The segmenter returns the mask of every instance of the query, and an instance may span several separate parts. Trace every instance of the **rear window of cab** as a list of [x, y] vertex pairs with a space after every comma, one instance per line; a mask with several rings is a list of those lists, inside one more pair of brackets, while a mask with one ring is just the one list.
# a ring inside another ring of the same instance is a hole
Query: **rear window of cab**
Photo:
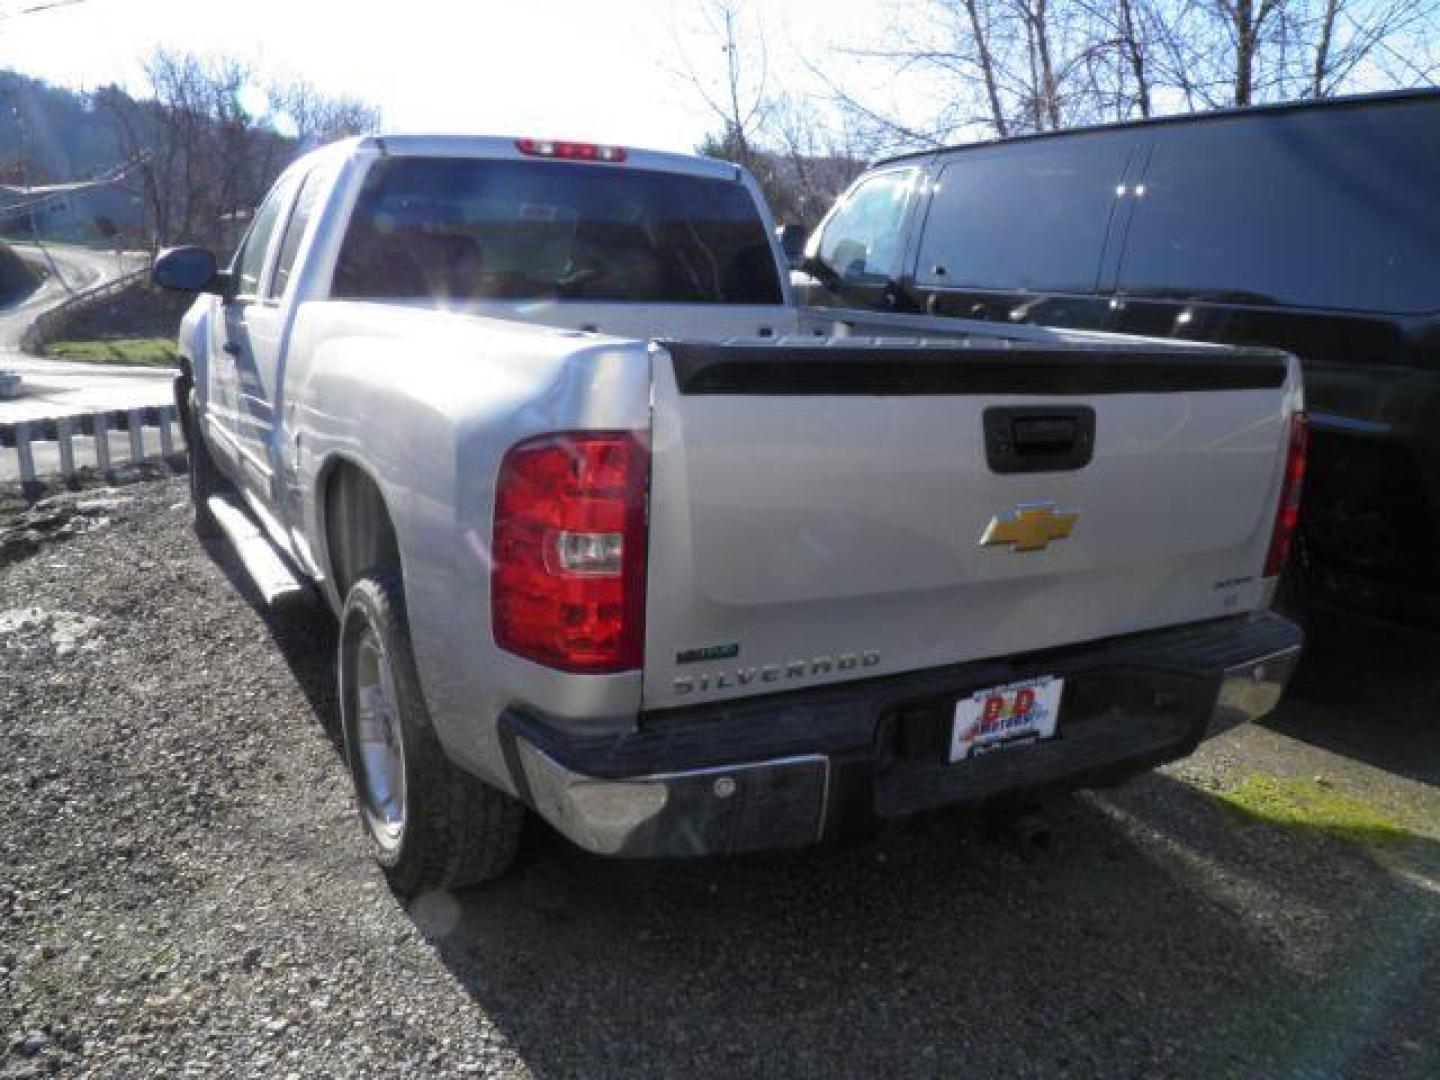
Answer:
[[453, 302], [532, 299], [666, 303], [779, 304], [783, 295], [771, 242], [752, 196], [742, 184], [730, 180], [588, 163], [457, 158], [399, 157], [379, 160], [367, 175], [338, 258], [332, 295], [349, 299], [430, 298]]

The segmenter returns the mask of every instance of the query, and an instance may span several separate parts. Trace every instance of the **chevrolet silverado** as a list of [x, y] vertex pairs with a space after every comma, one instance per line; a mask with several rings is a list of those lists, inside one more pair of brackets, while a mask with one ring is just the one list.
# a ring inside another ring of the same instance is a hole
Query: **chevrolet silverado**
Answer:
[[171, 248], [155, 261], [156, 283], [200, 294], [181, 325], [177, 400], [187, 421], [196, 530], [226, 534], [269, 601], [318, 592], [338, 616], [339, 716], [362, 824], [376, 857], [401, 893], [484, 880], [506, 869], [530, 813], [593, 852], [650, 857], [716, 854], [826, 843], [931, 808], [1113, 781], [1191, 752], [1212, 724], [1256, 717], [1273, 707], [1300, 649], [1299, 631], [1267, 609], [1295, 524], [1306, 437], [1298, 366], [1288, 354], [902, 314], [797, 306], [771, 218], [750, 175], [722, 161], [574, 142], [466, 137], [364, 137], [306, 155], [277, 180], [227, 269], [203, 248]]

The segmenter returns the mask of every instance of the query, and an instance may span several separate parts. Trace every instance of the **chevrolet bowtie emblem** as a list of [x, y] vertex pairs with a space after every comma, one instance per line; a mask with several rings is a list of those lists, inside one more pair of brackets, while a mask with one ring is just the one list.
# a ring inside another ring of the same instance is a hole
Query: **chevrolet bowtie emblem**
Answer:
[[1012, 509], [999, 512], [992, 518], [979, 542], [981, 546], [1010, 546], [1013, 552], [1039, 551], [1046, 548], [1051, 541], [1068, 537], [1079, 517], [1079, 511], [1057, 509], [1053, 504], [1022, 504]]

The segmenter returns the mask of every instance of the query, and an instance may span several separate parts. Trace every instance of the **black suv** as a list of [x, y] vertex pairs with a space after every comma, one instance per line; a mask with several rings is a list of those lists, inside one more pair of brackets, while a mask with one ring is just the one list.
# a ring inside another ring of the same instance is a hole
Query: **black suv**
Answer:
[[872, 167], [837, 203], [806, 245], [809, 280], [799, 290], [805, 303], [915, 311], [1000, 322], [1024, 322], [1219, 342], [1278, 346], [1303, 359], [1312, 438], [1298, 570], [1307, 587], [1324, 596], [1397, 618], [1440, 624], [1440, 130], [1440, 90], [1395, 93], [1137, 122], [958, 147], [895, 158]]

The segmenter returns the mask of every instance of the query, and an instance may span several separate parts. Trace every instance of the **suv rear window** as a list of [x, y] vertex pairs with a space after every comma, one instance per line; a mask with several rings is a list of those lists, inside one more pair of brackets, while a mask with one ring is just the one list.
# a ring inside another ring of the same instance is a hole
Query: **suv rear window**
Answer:
[[778, 304], [783, 298], [771, 244], [753, 199], [740, 182], [582, 163], [415, 157], [383, 159], [368, 174], [338, 260], [332, 294], [340, 298], [535, 299], [677, 303]]
[[1400, 313], [1440, 311], [1440, 103], [1423, 102], [1382, 107], [1321, 109], [1280, 116], [1203, 122], [1158, 129], [1141, 199], [1136, 200], [1119, 285], [1130, 293], [1248, 303]]

